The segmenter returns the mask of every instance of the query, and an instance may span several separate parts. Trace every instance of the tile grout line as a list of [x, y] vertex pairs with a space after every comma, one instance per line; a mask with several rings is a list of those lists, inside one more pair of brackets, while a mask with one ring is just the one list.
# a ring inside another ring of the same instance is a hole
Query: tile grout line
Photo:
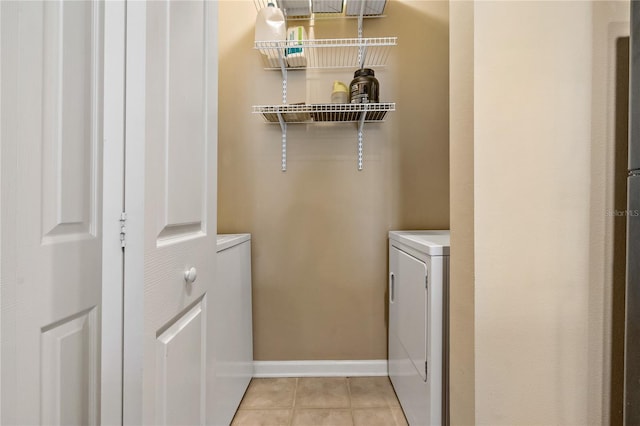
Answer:
[[346, 377], [349, 400], [349, 410], [352, 422], [353, 423], [351, 424], [355, 426], [355, 420], [353, 412], [353, 407], [351, 390], [350, 383], [350, 377]]
[[295, 384], [294, 388], [292, 405], [291, 410], [289, 422], [289, 426], [293, 426], [293, 421], [295, 410], [296, 405], [297, 389], [299, 381], [299, 377], [295, 377]]
[[[397, 426], [401, 426], [397, 417], [395, 409], [395, 405], [392, 404], [391, 400], [387, 397], [385, 397], [385, 401], [389, 411], [394, 421], [394, 425]], [[393, 393], [393, 397], [397, 400], [397, 395], [395, 394], [395, 390], [389, 379], [386, 380], [388, 380], [388, 384], [391, 388], [391, 392]]]
[[[398, 405], [390, 406], [390, 409], [395, 422], [396, 426], [408, 425], [408, 422], [401, 404], [399, 404], [399, 399], [390, 377], [388, 375], [387, 379], [391, 387], [393, 394], [395, 402], [398, 402]], [[397, 415], [399, 410], [401, 417], [399, 420]]]

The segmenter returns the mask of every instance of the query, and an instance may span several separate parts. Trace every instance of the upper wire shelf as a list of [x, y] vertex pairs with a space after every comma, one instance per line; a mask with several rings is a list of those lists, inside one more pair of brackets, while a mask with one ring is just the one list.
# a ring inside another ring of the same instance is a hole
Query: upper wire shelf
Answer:
[[[381, 67], [386, 66], [390, 52], [390, 47], [397, 45], [397, 37], [377, 37], [371, 38], [316, 39], [299, 41], [256, 41], [253, 47], [262, 53], [263, 62], [266, 69], [281, 69], [283, 64], [287, 68], [292, 70], [310, 68], [342, 68]], [[288, 49], [303, 48], [306, 59], [306, 66], [300, 67], [292, 67], [287, 64], [286, 54]]]
[[267, 6], [269, 2], [276, 4], [283, 12], [287, 20], [333, 19], [340, 18], [354, 19], [361, 18], [375, 18], [384, 17], [384, 11], [386, 4], [386, 0], [253, 0], [256, 10], [258, 11]]

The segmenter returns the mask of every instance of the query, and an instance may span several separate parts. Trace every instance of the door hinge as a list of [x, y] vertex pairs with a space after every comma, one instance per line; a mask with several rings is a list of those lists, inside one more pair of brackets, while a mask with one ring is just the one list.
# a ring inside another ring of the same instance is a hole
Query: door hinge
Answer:
[[425, 383], [428, 379], [428, 361], [425, 361]]
[[126, 245], [126, 224], [127, 216], [126, 212], [121, 212], [120, 221], [120, 240], [121, 246], [123, 249]]
[[428, 289], [428, 274], [425, 274], [425, 288]]

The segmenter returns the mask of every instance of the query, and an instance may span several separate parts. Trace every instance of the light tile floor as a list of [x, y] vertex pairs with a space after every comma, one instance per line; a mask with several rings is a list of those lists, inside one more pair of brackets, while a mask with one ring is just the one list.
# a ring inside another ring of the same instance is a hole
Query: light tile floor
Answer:
[[400, 405], [388, 377], [350, 377], [308, 378], [258, 378], [251, 381], [233, 421], [231, 426], [408, 426]]

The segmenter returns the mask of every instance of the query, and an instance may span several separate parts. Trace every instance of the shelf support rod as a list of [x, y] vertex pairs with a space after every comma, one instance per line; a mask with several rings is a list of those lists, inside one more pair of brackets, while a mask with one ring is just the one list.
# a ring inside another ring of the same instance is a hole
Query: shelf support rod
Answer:
[[359, 63], [360, 69], [364, 68], [364, 63], [366, 60], [367, 46], [361, 43], [359, 47]]
[[368, 107], [365, 103], [365, 111], [361, 112], [361, 115], [359, 119], [358, 126], [358, 171], [363, 171], [363, 131], [364, 123], [367, 112]]
[[287, 67], [286, 62], [284, 56], [284, 49], [278, 50], [280, 50], [279, 55], [279, 59], [282, 75], [282, 103], [285, 104], [287, 103]]
[[364, 12], [365, 0], [361, 0], [360, 11], [358, 18], [358, 37], [360, 44], [358, 51], [358, 63], [360, 64], [360, 68], [363, 68], [364, 62], [364, 52], [362, 44], [361, 44], [363, 36], [363, 18]]
[[281, 155], [282, 155], [281, 165], [281, 169], [284, 173], [287, 168], [287, 143], [286, 139], [287, 131], [287, 124], [284, 120], [281, 112], [278, 110], [277, 115], [281, 127], [282, 135]]
[[[285, 173], [287, 166], [286, 164], [287, 160], [287, 124], [284, 120], [281, 112], [279, 110], [277, 113], [278, 118], [281, 128], [282, 133], [281, 148], [281, 170]], [[282, 101], [283, 105], [287, 104], [287, 68], [283, 49], [278, 53], [280, 53], [279, 57], [282, 75]]]
[[[363, 35], [363, 21], [365, 1], [361, 0], [360, 11], [358, 18], [358, 37], [359, 41], [358, 54], [358, 62], [361, 69], [363, 68], [366, 55], [366, 48], [362, 45]], [[361, 112], [358, 124], [358, 171], [363, 171], [363, 129], [368, 107], [369, 106], [365, 105], [365, 111]]]

